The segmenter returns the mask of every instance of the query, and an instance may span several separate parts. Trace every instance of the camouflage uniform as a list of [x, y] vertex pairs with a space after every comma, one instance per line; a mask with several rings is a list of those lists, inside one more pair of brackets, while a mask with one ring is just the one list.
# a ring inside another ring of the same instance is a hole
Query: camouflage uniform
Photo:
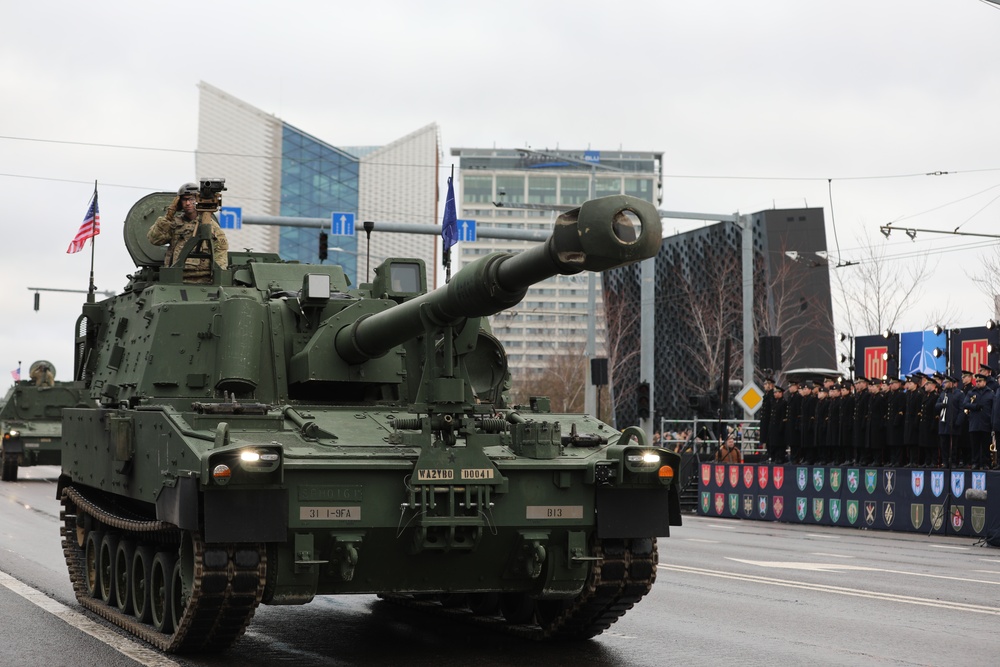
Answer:
[[29, 377], [35, 382], [35, 386], [42, 387], [54, 387], [54, 374], [48, 366], [41, 365], [30, 370]]
[[[187, 220], [182, 211], [171, 214], [168, 209], [168, 215], [160, 216], [154, 223], [147, 234], [148, 240], [155, 245], [169, 245], [164, 261], [165, 266], [173, 265], [185, 243], [197, 233], [198, 219]], [[208, 212], [199, 214], [203, 223], [211, 224], [214, 243], [214, 261], [222, 269], [228, 268], [228, 243], [224, 233]], [[211, 267], [207, 259], [189, 259], [185, 262], [184, 277], [185, 282], [208, 283], [211, 278]]]

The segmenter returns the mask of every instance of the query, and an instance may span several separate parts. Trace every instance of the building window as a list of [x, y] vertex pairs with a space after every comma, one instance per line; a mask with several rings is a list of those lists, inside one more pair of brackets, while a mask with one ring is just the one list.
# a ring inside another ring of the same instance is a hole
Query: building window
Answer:
[[462, 200], [463, 204], [476, 203], [490, 203], [492, 200], [492, 194], [493, 180], [492, 176], [473, 176], [467, 175], [463, 177], [462, 186]]
[[614, 178], [600, 177], [596, 179], [596, 197], [600, 197], [617, 194], [621, 194], [621, 178]]
[[557, 178], [553, 176], [547, 176], [529, 175], [528, 180], [528, 203], [537, 204], [556, 204]]
[[652, 179], [636, 178], [625, 178], [625, 190], [624, 194], [639, 198], [648, 201], [653, 201], [652, 184]]
[[573, 177], [562, 177], [561, 181], [560, 196], [560, 203], [564, 205], [579, 206], [589, 198], [589, 178]]
[[499, 201], [512, 204], [517, 203], [525, 203], [525, 180], [523, 175], [499, 175], [496, 177], [497, 187], [497, 196]]

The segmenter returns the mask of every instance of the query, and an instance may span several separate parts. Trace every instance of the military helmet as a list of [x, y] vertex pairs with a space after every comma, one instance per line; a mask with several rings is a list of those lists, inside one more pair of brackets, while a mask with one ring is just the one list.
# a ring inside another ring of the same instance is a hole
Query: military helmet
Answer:
[[193, 182], [189, 182], [182, 185], [178, 190], [178, 197], [189, 196], [197, 196], [199, 192], [199, 185]]

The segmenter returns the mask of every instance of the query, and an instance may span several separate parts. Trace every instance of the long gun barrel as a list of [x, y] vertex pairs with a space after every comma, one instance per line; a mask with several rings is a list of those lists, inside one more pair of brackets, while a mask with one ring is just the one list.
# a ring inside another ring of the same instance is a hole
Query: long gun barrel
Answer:
[[359, 363], [379, 356], [425, 329], [423, 317], [439, 327], [456, 324], [467, 318], [493, 315], [517, 304], [524, 298], [530, 286], [556, 275], [571, 275], [584, 271], [602, 271], [653, 257], [658, 252], [661, 241], [661, 225], [658, 211], [648, 202], [630, 196], [614, 195], [585, 202], [581, 207], [558, 216], [552, 235], [543, 244], [517, 254], [495, 253], [482, 258], [460, 270], [447, 285], [383, 312], [362, 318], [338, 331], [335, 344], [338, 354], [348, 363]]

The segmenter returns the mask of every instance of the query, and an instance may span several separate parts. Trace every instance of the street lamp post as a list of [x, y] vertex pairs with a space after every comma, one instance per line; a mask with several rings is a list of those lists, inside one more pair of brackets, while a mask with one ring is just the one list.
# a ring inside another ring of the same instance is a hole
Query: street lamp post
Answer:
[[839, 336], [839, 339], [841, 343], [847, 342], [847, 354], [842, 353], [840, 356], [840, 363], [846, 363], [850, 379], [854, 379], [855, 372], [854, 353], [854, 334], [841, 332]]

